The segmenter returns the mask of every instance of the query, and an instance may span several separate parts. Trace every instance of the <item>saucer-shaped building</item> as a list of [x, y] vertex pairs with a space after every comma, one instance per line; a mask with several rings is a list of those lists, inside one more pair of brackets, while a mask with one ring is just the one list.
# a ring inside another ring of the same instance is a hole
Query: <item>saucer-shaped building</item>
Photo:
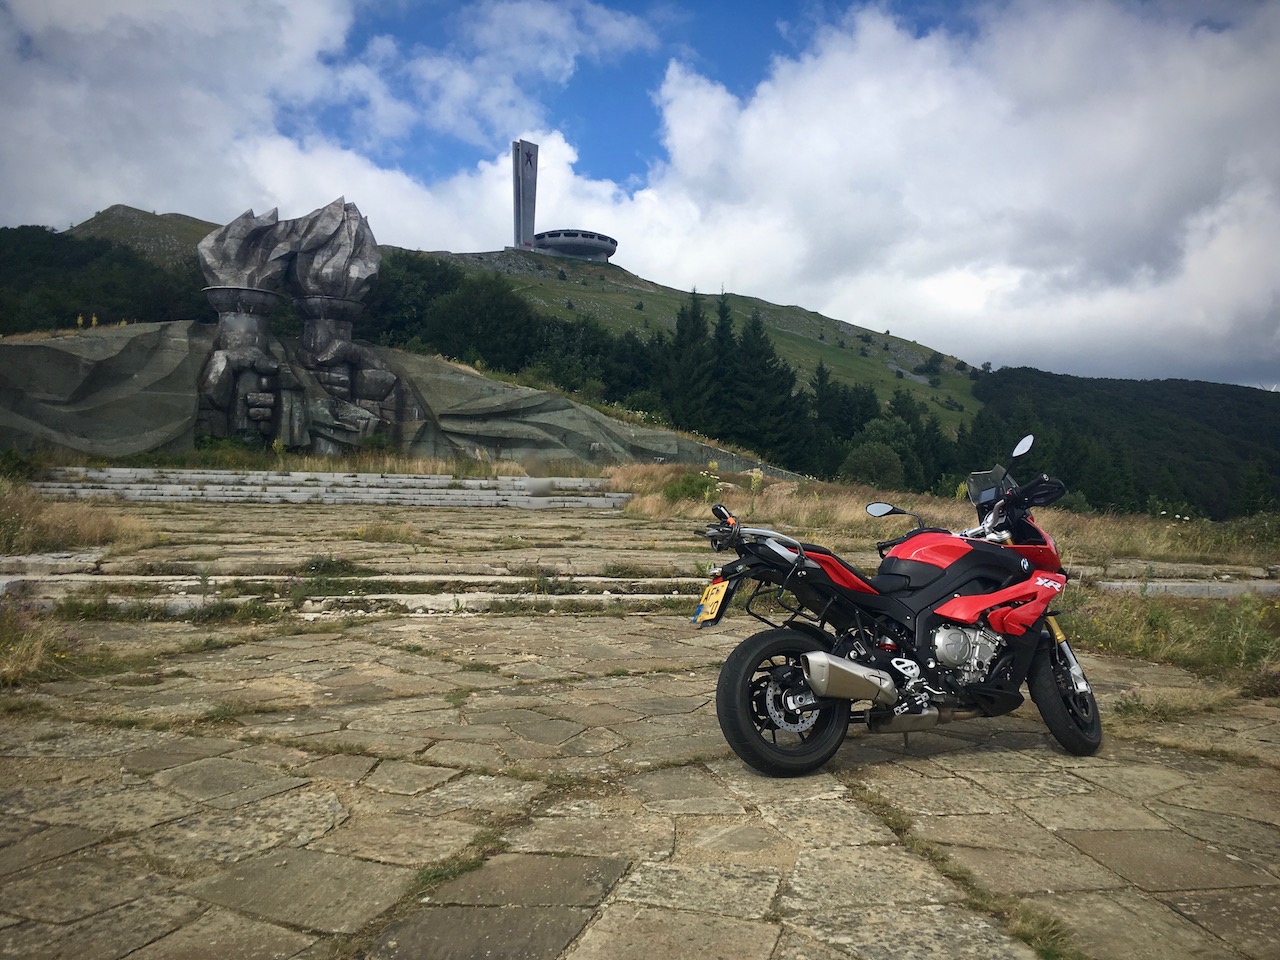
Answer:
[[537, 233], [534, 237], [534, 250], [541, 252], [602, 262], [606, 262], [616, 251], [618, 243], [615, 239], [597, 232], [579, 229], [562, 229]]

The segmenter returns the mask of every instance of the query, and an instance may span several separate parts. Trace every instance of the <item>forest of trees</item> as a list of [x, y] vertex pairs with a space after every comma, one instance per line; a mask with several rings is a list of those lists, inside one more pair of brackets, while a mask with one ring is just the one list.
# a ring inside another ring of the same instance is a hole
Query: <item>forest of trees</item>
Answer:
[[75, 237], [35, 225], [0, 229], [0, 335], [37, 330], [50, 330], [74, 325], [78, 316], [89, 327], [96, 317], [98, 323], [107, 324], [129, 321], [156, 322], [177, 319], [217, 319], [201, 289], [205, 284], [193, 252], [180, 267], [165, 269], [129, 248], [104, 239]]
[[615, 337], [590, 317], [566, 321], [537, 314], [499, 275], [468, 275], [446, 262], [403, 252], [385, 257], [377, 288], [369, 300], [365, 331], [385, 345], [448, 356], [576, 393], [582, 398], [643, 413], [656, 422], [752, 450], [766, 460], [794, 471], [827, 478], [844, 477], [895, 487], [930, 490], [945, 479], [954, 491], [958, 461], [956, 446], [922, 404], [901, 390], [884, 406], [871, 388], [836, 382], [821, 363], [809, 383], [800, 383], [796, 371], [780, 358], [758, 312], [739, 320], [733, 316], [724, 293], [711, 301], [694, 291], [678, 311], [674, 333], [658, 332], [645, 339], [630, 331]]
[[[569, 320], [541, 315], [500, 275], [468, 273], [447, 260], [394, 249], [387, 251], [356, 335], [392, 347], [454, 358], [537, 385], [559, 388], [586, 402], [611, 404], [643, 415], [650, 421], [746, 448], [778, 466], [817, 477], [856, 480], [891, 489], [952, 493], [967, 472], [1001, 462], [1021, 435], [1036, 433], [1037, 445], [1021, 473], [1050, 472], [1062, 478], [1071, 492], [1064, 503], [1082, 508], [1193, 513], [1216, 518], [1273, 510], [1280, 499], [1280, 395], [1246, 388], [1187, 381], [1141, 382], [1064, 377], [1026, 368], [973, 370], [975, 397], [985, 405], [970, 424], [949, 436], [925, 405], [901, 389], [882, 399], [869, 386], [837, 382], [821, 362], [807, 381], [780, 358], [758, 313], [735, 318], [724, 294], [710, 299], [694, 291], [680, 307], [673, 332], [612, 334], [588, 315]], [[213, 319], [194, 260], [165, 269], [110, 241], [80, 239], [38, 227], [0, 228], [0, 334], [70, 326], [78, 317], [111, 324], [123, 320]], [[281, 316], [277, 335], [296, 333]]]
[[973, 394], [985, 404], [972, 425], [969, 437], [989, 444], [1015, 423], [1036, 435], [1035, 464], [1058, 476], [1092, 506], [1126, 512], [1191, 513], [1216, 519], [1274, 510], [1280, 502], [1280, 394], [1247, 387], [1183, 380], [1138, 381], [1077, 378], [1026, 368], [1003, 368], [979, 378]]

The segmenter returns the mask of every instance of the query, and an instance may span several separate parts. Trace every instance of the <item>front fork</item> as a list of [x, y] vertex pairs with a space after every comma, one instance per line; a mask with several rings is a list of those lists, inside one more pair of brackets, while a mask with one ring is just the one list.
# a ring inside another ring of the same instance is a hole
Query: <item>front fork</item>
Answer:
[[1090, 692], [1090, 686], [1073, 652], [1070, 647], [1065, 634], [1057, 623], [1055, 615], [1048, 615], [1045, 619], [1049, 630], [1064, 660], [1068, 666], [1072, 684], [1076, 694], [1084, 694]]

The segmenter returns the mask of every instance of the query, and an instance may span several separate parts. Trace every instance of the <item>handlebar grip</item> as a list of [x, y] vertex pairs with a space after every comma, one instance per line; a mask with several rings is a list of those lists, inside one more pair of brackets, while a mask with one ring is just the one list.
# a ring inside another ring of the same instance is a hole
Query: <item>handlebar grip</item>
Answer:
[[[1017, 486], [1009, 495], [1009, 499], [1014, 502], [1026, 500], [1027, 495], [1042, 484], [1050, 479], [1047, 474], [1041, 474], [1030, 481], [1024, 484]], [[1026, 507], [1027, 503], [1023, 502], [1017, 505]]]
[[1028, 483], [1018, 487], [1010, 494], [1011, 499], [1017, 501], [1015, 505], [1021, 508], [1032, 506], [1047, 506], [1061, 498], [1067, 491], [1062, 481], [1051, 477], [1046, 474], [1042, 474]]

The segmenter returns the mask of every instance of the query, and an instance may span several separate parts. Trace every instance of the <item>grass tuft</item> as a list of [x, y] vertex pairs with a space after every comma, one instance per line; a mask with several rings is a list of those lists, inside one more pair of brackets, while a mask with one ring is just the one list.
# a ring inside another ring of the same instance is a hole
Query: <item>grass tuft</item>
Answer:
[[1074, 642], [1087, 649], [1169, 663], [1201, 673], [1246, 683], [1248, 677], [1255, 674], [1264, 675], [1280, 666], [1280, 601], [1248, 595], [1235, 599], [1210, 601], [1158, 595], [1116, 594], [1077, 590], [1066, 598], [1070, 612], [1063, 620]]
[[123, 547], [142, 544], [151, 539], [151, 530], [138, 519], [122, 515], [115, 508], [81, 502], [69, 503], [46, 500], [24, 483], [0, 477], [0, 554], [25, 554], [64, 551], [75, 547], [114, 545]]
[[1191, 716], [1214, 713], [1228, 706], [1238, 698], [1234, 690], [1213, 691], [1204, 689], [1189, 690], [1127, 691], [1116, 700], [1112, 710], [1116, 716], [1125, 720], [1140, 722], [1168, 722], [1181, 720]]
[[12, 686], [33, 679], [45, 678], [56, 663], [66, 657], [65, 645], [59, 636], [48, 624], [37, 619], [32, 608], [17, 595], [0, 593], [0, 686]]
[[493, 828], [479, 832], [466, 849], [438, 863], [420, 869], [415, 876], [417, 896], [428, 894], [444, 884], [481, 867], [487, 859], [506, 850], [509, 846], [501, 837], [501, 832]]

